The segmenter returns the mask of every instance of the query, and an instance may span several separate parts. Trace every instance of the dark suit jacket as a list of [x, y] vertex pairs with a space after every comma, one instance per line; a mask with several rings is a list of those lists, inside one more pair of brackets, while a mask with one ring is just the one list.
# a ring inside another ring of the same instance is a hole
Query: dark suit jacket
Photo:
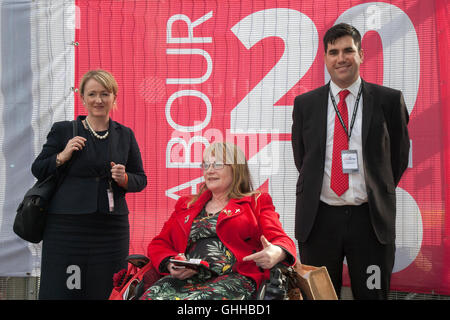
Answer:
[[[132, 130], [110, 119], [110, 126], [108, 139], [110, 144], [110, 154], [97, 155], [89, 144], [80, 151], [74, 152], [72, 157], [73, 161], [62, 184], [52, 198], [49, 209], [49, 213], [71, 214], [78, 214], [99, 212], [108, 213], [109, 209], [107, 194], [108, 182], [110, 177], [110, 168], [109, 161], [125, 165], [128, 178], [128, 190], [118, 186], [112, 179], [112, 186], [114, 193], [114, 214], [128, 214], [128, 209], [125, 198], [126, 192], [138, 192], [144, 189], [147, 183], [147, 178], [144, 171], [140, 151]], [[62, 172], [67, 169], [67, 162], [56, 169], [56, 155], [64, 149], [68, 141], [73, 135], [72, 123], [68, 120], [54, 123], [41, 152], [32, 165], [32, 173], [40, 181], [56, 171]], [[94, 138], [83, 126], [81, 121], [86, 116], [79, 116], [77, 120], [78, 135], [92, 140], [86, 143], [92, 143]], [[92, 164], [99, 157], [103, 157], [105, 165], [100, 169]]]
[[[371, 221], [378, 240], [383, 244], [395, 242], [396, 199], [395, 190], [403, 173], [407, 167], [410, 144], [407, 126], [409, 117], [401, 91], [362, 81], [363, 86], [362, 147], [366, 184]], [[327, 126], [327, 114], [329, 83], [328, 84], [304, 94], [296, 97], [294, 103], [292, 133], [292, 142], [295, 164], [299, 172], [299, 176], [296, 188], [296, 226], [295, 230], [296, 238], [301, 242], [305, 242], [308, 238], [314, 223], [319, 204], [324, 172]]]

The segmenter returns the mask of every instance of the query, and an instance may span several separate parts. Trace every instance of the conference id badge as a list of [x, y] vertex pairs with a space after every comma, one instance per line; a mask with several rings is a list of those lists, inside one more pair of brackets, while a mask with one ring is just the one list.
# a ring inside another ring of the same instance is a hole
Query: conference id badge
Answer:
[[111, 182], [109, 182], [109, 188], [107, 190], [107, 194], [109, 206], [109, 211], [110, 213], [114, 211], [114, 197], [113, 190], [111, 184]]
[[359, 171], [358, 164], [358, 160], [357, 151], [355, 150], [342, 150], [341, 155], [342, 159], [342, 163], [343, 173], [347, 174], [352, 173], [358, 172]]

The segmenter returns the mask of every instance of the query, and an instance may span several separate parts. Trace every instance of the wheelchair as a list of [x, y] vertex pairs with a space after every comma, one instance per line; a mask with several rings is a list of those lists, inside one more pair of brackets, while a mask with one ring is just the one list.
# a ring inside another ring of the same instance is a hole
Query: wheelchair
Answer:
[[152, 284], [161, 278], [161, 276], [153, 267], [148, 257], [138, 254], [137, 254], [127, 256], [126, 260], [129, 264], [127, 269], [122, 270], [115, 274], [113, 278], [113, 289], [108, 300], [138, 300]]
[[[297, 262], [295, 266], [288, 267], [279, 263], [270, 270], [270, 278], [261, 284], [255, 296], [254, 300], [337, 300], [337, 296], [335, 292], [327, 271], [325, 267], [317, 267], [305, 265]], [[114, 287], [108, 300], [138, 300], [150, 286], [162, 277], [153, 267], [148, 257], [138, 254], [134, 254], [127, 257], [126, 259], [129, 264], [128, 268], [120, 271], [114, 275]]]

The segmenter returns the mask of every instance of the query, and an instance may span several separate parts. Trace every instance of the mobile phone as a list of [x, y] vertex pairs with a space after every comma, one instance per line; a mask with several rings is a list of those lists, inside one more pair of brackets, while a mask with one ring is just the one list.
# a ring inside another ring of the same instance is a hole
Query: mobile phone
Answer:
[[197, 270], [201, 267], [206, 267], [200, 262], [203, 260], [199, 259], [181, 260], [173, 259], [169, 259], [169, 262], [174, 264], [175, 266], [180, 267], [185, 267], [191, 269]]

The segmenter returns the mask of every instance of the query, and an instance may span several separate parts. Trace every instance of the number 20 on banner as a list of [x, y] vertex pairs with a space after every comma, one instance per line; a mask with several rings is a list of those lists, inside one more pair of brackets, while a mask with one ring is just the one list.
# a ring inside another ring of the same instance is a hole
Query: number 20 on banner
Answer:
[[[319, 38], [315, 24], [308, 16], [296, 10], [287, 8], [273, 8], [252, 13], [241, 20], [232, 27], [231, 31], [248, 50], [265, 38], [276, 37], [284, 42], [284, 52], [278, 61], [256, 86], [232, 109], [230, 117], [230, 132], [235, 133], [290, 133], [292, 106], [274, 106], [274, 104], [296, 85], [312, 66], [318, 54]], [[420, 56], [418, 39], [414, 26], [406, 13], [396, 6], [382, 2], [371, 2], [358, 5], [348, 9], [338, 17], [335, 23], [346, 22], [355, 26], [363, 36], [369, 31], [376, 31], [381, 39], [383, 54], [383, 85], [398, 89], [403, 92], [408, 111], [412, 112], [417, 97], [420, 77]], [[284, 178], [288, 175], [296, 175], [290, 141], [272, 141], [248, 160], [256, 188], [260, 186], [269, 178], [269, 185], [283, 185], [283, 188], [271, 188], [276, 207], [278, 199], [284, 199], [280, 208], [291, 208], [295, 206], [295, 197], [285, 197], [286, 193], [295, 195], [295, 185], [286, 184]], [[407, 222], [407, 218], [419, 224], [420, 234], [399, 228], [396, 243], [401, 248], [403, 242], [416, 245], [416, 253], [403, 257], [397, 257], [394, 272], [404, 269], [413, 261], [420, 250], [422, 239], [421, 215], [417, 204], [411, 195], [401, 188], [397, 188], [397, 225], [415, 225]], [[171, 96], [166, 106], [166, 117], [169, 124], [176, 130], [181, 129], [170, 116], [170, 106], [175, 99], [183, 95], [193, 95], [202, 99], [207, 107], [206, 119], [197, 127], [184, 127], [184, 132], [196, 132], [207, 126], [211, 119], [212, 106], [208, 98], [200, 92], [193, 90], [184, 90]], [[192, 29], [214, 16], [212, 11], [194, 22], [183, 15], [172, 16], [168, 22], [167, 32], [169, 41], [170, 27], [175, 19], [183, 20], [188, 24], [189, 36], [184, 42], [196, 43], [210, 41], [212, 38], [194, 38]], [[212, 59], [206, 51], [199, 49], [167, 49], [167, 54], [201, 54], [207, 62], [208, 67], [204, 75], [196, 80], [200, 83], [208, 79], [212, 71]], [[166, 156], [170, 158], [170, 150], [174, 143], [182, 143], [186, 154], [194, 142], [209, 143], [203, 136], [193, 136], [188, 144], [182, 139], [169, 141]], [[176, 192], [190, 186], [195, 193], [197, 183], [202, 181], [201, 177], [165, 191], [167, 196], [177, 199]], [[271, 158], [269, 167], [261, 175], [261, 162], [267, 163], [267, 157]], [[183, 79], [167, 79], [166, 83], [182, 83]], [[330, 77], [326, 69], [324, 83], [328, 82]], [[408, 215], [403, 214], [403, 207], [408, 207]], [[260, 117], [251, 117], [258, 113]], [[185, 160], [191, 161], [186, 155]]]

